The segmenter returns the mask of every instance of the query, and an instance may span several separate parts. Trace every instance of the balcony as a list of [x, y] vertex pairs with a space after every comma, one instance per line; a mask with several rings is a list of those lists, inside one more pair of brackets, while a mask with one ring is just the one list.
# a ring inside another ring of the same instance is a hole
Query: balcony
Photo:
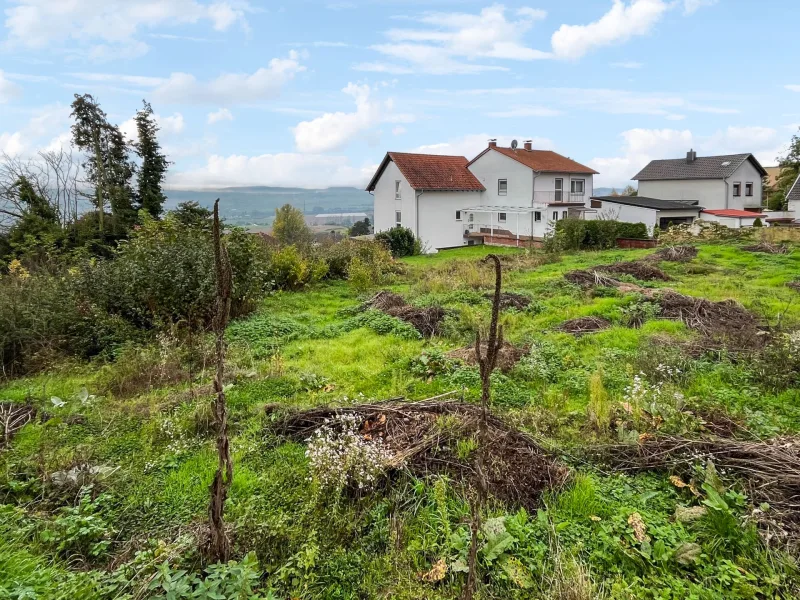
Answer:
[[570, 192], [564, 190], [560, 191], [534, 191], [534, 195], [533, 199], [534, 203], [545, 204], [585, 204], [587, 195], [583, 192]]

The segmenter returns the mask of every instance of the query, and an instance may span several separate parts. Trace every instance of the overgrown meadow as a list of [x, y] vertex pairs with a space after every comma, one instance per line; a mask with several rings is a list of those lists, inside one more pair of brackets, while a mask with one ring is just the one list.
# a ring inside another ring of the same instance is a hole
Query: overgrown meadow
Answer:
[[[746, 479], [699, 453], [687, 466], [632, 470], [598, 457], [599, 449], [637, 448], [660, 437], [758, 442], [781, 437], [791, 446], [800, 432], [800, 338], [800, 293], [789, 284], [800, 276], [800, 251], [777, 254], [745, 251], [738, 242], [700, 244], [698, 256], [686, 262], [653, 261], [671, 280], [642, 281], [631, 275], [615, 275], [616, 285], [579, 286], [564, 279], [568, 272], [649, 257], [651, 250], [613, 250], [564, 254], [473, 247], [402, 259], [384, 281], [355, 269], [347, 281], [297, 277], [296, 291], [275, 291], [228, 327], [227, 392], [235, 475], [225, 511], [236, 558], [226, 565], [207, 565], [199, 548], [205, 535], [210, 482], [217, 464], [212, 420], [210, 339], [200, 333], [190, 342], [164, 334], [108, 357], [52, 362], [45, 371], [3, 381], [0, 400], [38, 409], [0, 453], [0, 598], [458, 598], [463, 590], [470, 533], [470, 480], [446, 471], [421, 473], [402, 464], [386, 473], [382, 454], [366, 448], [362, 436], [349, 438], [347, 467], [324, 460], [325, 440], [287, 439], [278, 426], [291, 412], [326, 405], [346, 406], [390, 399], [421, 400], [441, 396], [473, 404], [480, 396], [478, 367], [449, 353], [474, 344], [475, 331], [488, 326], [493, 271], [480, 260], [491, 251], [503, 254], [503, 289], [530, 300], [500, 313], [506, 340], [518, 350], [515, 360], [492, 377], [492, 410], [569, 470], [565, 481], [518, 507], [491, 496], [480, 533], [478, 598], [650, 598], [667, 599], [792, 598], [800, 596], [796, 528], [789, 513], [763, 498]], [[652, 298], [658, 288], [713, 301], [734, 300], [756, 316], [761, 340], [746, 352], [711, 339], [683, 318], [663, 318]], [[414, 308], [442, 307], [445, 315], [432, 339], [425, 338], [409, 322], [363, 306], [381, 288], [399, 294]], [[452, 455], [469, 463], [477, 442], [469, 436], [448, 438]], [[596, 316], [605, 326], [586, 333], [563, 331], [565, 321]], [[443, 431], [452, 425], [444, 415], [434, 425]]]

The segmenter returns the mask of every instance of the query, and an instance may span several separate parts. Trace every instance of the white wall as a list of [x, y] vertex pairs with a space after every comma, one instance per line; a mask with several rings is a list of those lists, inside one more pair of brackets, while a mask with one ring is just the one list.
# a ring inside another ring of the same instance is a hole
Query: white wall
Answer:
[[701, 207], [709, 209], [725, 209], [725, 183], [720, 179], [715, 180], [675, 180], [639, 181], [638, 196], [668, 200], [698, 200]]
[[[387, 230], [395, 226], [395, 211], [401, 210], [402, 226], [409, 228], [417, 234], [416, 219], [416, 194], [393, 161], [390, 161], [376, 184], [374, 192], [374, 232], [378, 232]], [[395, 201], [395, 184], [397, 180], [401, 180], [401, 201]]]
[[[533, 195], [533, 173], [531, 169], [513, 159], [495, 151], [488, 151], [468, 168], [485, 187], [480, 204], [498, 206], [531, 206]], [[498, 196], [498, 179], [506, 179], [508, 183], [508, 196]]]
[[[456, 211], [480, 205], [481, 201], [481, 192], [424, 192], [419, 195], [419, 237], [428, 251], [467, 244], [463, 234], [468, 225], [467, 214], [462, 214], [462, 221], [456, 221]], [[509, 219], [514, 217], [510, 214]]]
[[658, 211], [654, 209], [613, 203], [611, 202], [602, 202], [602, 207], [596, 208], [597, 212], [597, 218], [633, 223], [644, 223], [647, 227], [649, 235], [652, 235], [654, 229], [658, 224]]
[[[702, 220], [709, 221], [713, 221], [732, 229], [736, 229], [746, 227], [752, 227], [757, 217], [750, 218], [744, 217], [741, 218], [737, 217], [724, 217], [705, 213], [701, 213]], [[762, 225], [766, 226], [767, 224], [763, 223], [764, 219], [762, 219]]]
[[[761, 176], [753, 164], [748, 159], [740, 166], [728, 180], [729, 184], [728, 195], [729, 206], [726, 208], [742, 210], [746, 207], [760, 207], [762, 198], [762, 181]], [[741, 183], [741, 197], [733, 197], [733, 184], [736, 182]], [[753, 182], [753, 197], [746, 197], [746, 183]]]

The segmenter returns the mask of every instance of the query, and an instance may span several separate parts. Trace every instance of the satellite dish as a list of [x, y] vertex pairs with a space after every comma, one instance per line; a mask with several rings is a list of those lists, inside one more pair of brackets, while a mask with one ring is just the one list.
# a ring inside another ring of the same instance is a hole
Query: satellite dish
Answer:
[[518, 142], [515, 138], [511, 143], [511, 148], [515, 150], [518, 146]]

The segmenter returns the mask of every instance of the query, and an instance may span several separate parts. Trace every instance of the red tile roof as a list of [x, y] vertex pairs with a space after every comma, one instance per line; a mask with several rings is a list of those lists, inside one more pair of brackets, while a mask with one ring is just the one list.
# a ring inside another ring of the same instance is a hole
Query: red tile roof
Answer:
[[485, 191], [484, 187], [480, 182], [467, 168], [468, 160], [462, 156], [446, 156], [389, 152], [384, 159], [366, 190], [373, 191], [380, 177], [390, 160], [394, 162], [413, 189], [420, 191]]
[[709, 209], [701, 211], [717, 216], [738, 218], [742, 217], [749, 218], [764, 218], [768, 215], [743, 210], [731, 209], [714, 209], [708, 210]]
[[469, 163], [472, 164], [487, 152], [493, 150], [505, 155], [519, 162], [535, 171], [543, 172], [597, 174], [598, 172], [569, 158], [552, 151], [544, 150], [527, 150], [518, 148], [516, 149], [501, 147], [488, 148]]

